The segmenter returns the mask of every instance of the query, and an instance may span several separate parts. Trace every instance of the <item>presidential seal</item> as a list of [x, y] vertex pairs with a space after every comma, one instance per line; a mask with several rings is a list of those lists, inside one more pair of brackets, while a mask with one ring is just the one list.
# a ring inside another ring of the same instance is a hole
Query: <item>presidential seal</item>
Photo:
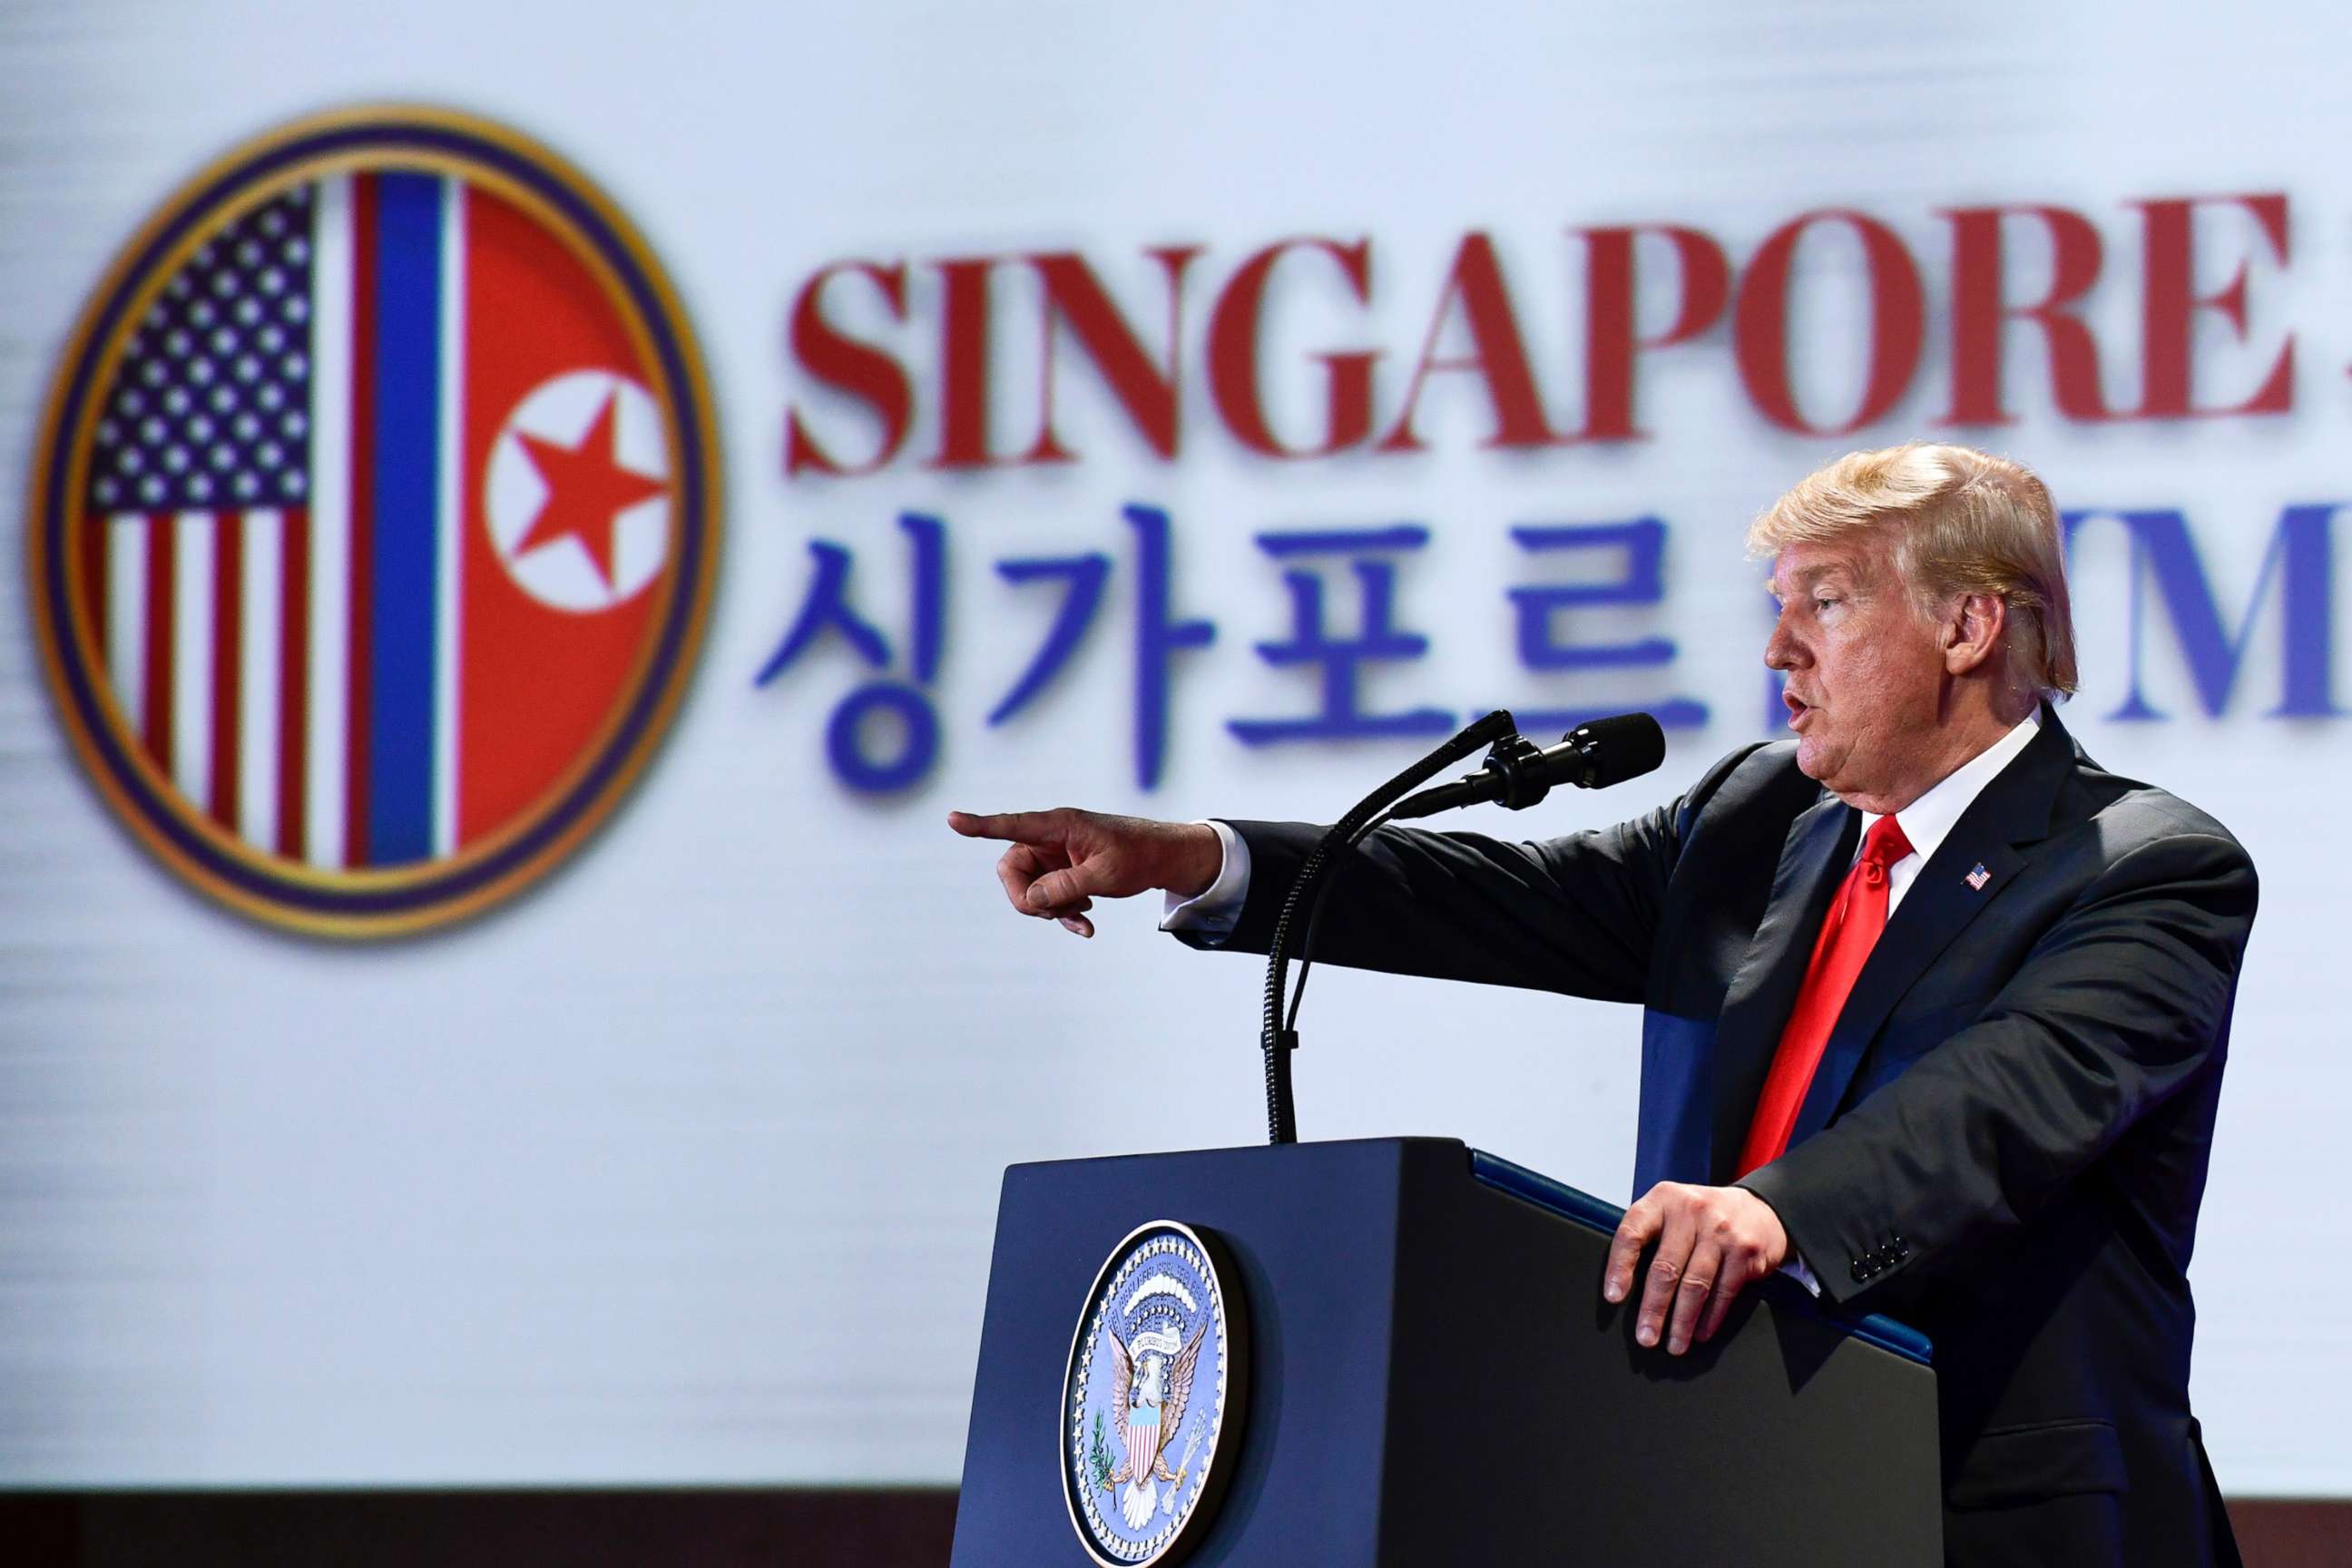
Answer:
[[1209, 1237], [1171, 1220], [1139, 1226], [1118, 1244], [1097, 1277], [1076, 1331], [1066, 1378], [1060, 1469], [1073, 1525], [1094, 1562], [1107, 1568], [1174, 1563], [1197, 1542], [1237, 1458], [1245, 1403], [1246, 1316], [1234, 1291], [1236, 1274]]

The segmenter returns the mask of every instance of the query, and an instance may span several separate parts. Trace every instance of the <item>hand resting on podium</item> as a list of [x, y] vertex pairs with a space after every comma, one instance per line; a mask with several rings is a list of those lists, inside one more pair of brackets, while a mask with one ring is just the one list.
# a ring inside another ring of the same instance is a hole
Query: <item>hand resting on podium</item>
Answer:
[[1659, 1246], [1647, 1273], [1635, 1325], [1636, 1341], [1646, 1347], [1664, 1343], [1669, 1354], [1683, 1355], [1695, 1339], [1705, 1343], [1719, 1330], [1741, 1291], [1778, 1269], [1789, 1258], [1789, 1242], [1781, 1222], [1769, 1204], [1743, 1188], [1661, 1182], [1627, 1210], [1615, 1235], [1604, 1271], [1603, 1296], [1611, 1303], [1625, 1300], [1641, 1252], [1654, 1240]]

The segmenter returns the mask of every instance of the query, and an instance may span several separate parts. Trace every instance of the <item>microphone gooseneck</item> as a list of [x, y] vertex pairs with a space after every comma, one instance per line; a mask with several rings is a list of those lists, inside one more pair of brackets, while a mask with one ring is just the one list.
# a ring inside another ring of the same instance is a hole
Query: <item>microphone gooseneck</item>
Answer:
[[1383, 806], [1477, 751], [1516, 734], [1516, 726], [1508, 711], [1497, 710], [1479, 719], [1367, 796], [1323, 834], [1307, 856], [1278, 913], [1269, 945], [1261, 1036], [1267, 1098], [1269, 1143], [1281, 1144], [1297, 1142], [1288, 1056], [1297, 1044], [1297, 1033], [1284, 1015], [1283, 1002], [1294, 936], [1306, 931], [1333, 851], [1356, 842], [1380, 822]]

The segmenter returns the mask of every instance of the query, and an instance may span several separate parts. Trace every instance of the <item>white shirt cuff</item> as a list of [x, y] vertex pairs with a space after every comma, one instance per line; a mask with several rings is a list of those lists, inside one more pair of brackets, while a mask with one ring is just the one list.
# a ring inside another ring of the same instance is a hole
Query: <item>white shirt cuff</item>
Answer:
[[1795, 1279], [1815, 1298], [1820, 1298], [1822, 1290], [1818, 1278], [1801, 1258], [1791, 1256], [1778, 1270]]
[[1225, 822], [1203, 819], [1218, 835], [1223, 856], [1220, 872], [1209, 888], [1188, 900], [1171, 891], [1166, 894], [1165, 909], [1160, 930], [1181, 932], [1219, 942], [1232, 934], [1245, 903], [1250, 872], [1250, 859], [1246, 844]]

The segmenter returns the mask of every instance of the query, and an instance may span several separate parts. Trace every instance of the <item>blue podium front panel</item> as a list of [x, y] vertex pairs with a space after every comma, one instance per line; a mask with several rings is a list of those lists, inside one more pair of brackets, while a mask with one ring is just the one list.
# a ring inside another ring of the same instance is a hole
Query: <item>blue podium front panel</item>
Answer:
[[1458, 1568], [1462, 1563], [1800, 1563], [1813, 1568], [1933, 1568], [1941, 1559], [1935, 1385], [1923, 1342], [1894, 1324], [1858, 1328], [1826, 1316], [1790, 1280], [1751, 1290], [1715, 1341], [1678, 1359], [1633, 1344], [1630, 1307], [1606, 1307], [1598, 1293], [1613, 1209], [1447, 1140], [1398, 1140], [1265, 1147], [1014, 1166], [1003, 1188], [953, 1554], [955, 1568], [1097, 1568], [1073, 1525], [1062, 1486], [1065, 1379], [1076, 1331], [1106, 1258], [1140, 1225], [1172, 1220], [1222, 1243], [1231, 1307], [1246, 1319], [1250, 1365], [1241, 1416], [1215, 1449], [1230, 1480], [1223, 1498], [1178, 1537], [1186, 1564], [1331, 1568]]

